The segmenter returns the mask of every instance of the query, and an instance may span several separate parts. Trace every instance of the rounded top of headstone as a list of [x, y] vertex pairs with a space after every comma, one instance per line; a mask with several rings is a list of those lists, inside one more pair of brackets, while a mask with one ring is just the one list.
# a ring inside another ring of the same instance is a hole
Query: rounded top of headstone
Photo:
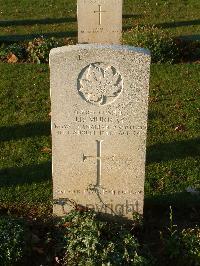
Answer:
[[50, 52], [50, 56], [52, 56], [58, 54], [73, 51], [84, 50], [94, 50], [96, 49], [118, 51], [128, 52], [139, 53], [143, 54], [147, 56], [150, 56], [150, 51], [147, 49], [142, 48], [138, 47], [123, 45], [110, 45], [92, 44], [76, 44], [78, 45], [62, 46], [64, 47], [53, 48]]

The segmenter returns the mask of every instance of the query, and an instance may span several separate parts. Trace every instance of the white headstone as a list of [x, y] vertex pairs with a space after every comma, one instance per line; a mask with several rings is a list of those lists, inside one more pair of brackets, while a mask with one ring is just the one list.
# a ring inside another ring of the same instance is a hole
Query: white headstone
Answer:
[[50, 69], [52, 112], [53, 173], [54, 214], [61, 215], [70, 211], [73, 205], [79, 204], [103, 213], [131, 218], [134, 211], [139, 213], [143, 212], [146, 143], [150, 58], [149, 52], [143, 49], [125, 46], [105, 46], [90, 44], [64, 47], [53, 49], [50, 54]]
[[122, 32], [122, 0], [77, 0], [78, 16], [78, 43], [89, 43], [110, 44], [120, 44], [121, 40]]

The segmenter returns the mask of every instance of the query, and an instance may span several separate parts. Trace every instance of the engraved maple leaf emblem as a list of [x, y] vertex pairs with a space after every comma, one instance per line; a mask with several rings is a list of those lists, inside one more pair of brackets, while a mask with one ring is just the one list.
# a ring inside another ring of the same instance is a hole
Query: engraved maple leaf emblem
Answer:
[[119, 72], [112, 66], [107, 65], [103, 63], [94, 63], [90, 65], [81, 73], [81, 77], [79, 79], [79, 92], [82, 97], [87, 101], [94, 104], [99, 105], [103, 105], [108, 104], [112, 102], [119, 96], [122, 91], [123, 87], [123, 81], [121, 76]]

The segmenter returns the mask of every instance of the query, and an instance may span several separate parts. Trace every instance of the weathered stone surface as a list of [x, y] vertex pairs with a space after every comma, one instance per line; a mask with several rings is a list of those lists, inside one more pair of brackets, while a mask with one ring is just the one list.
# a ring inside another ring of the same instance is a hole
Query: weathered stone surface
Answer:
[[50, 54], [50, 67], [52, 114], [53, 177], [54, 213], [58, 215], [62, 215], [70, 210], [74, 204], [79, 204], [107, 214], [118, 215], [131, 218], [133, 210], [142, 214], [143, 209], [146, 141], [150, 56], [147, 50], [125, 46], [117, 46], [95, 45], [81, 45], [57, 48], [52, 50]]
[[122, 33], [122, 0], [77, 0], [78, 16], [78, 43], [88, 43], [109, 44], [120, 44]]

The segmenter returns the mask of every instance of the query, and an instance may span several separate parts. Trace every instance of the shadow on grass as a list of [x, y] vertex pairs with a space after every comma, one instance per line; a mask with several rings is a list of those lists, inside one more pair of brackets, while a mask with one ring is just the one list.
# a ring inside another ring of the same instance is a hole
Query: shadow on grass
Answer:
[[[172, 160], [177, 159], [181, 159], [189, 156], [194, 157], [199, 156], [200, 152], [200, 138], [195, 138], [193, 139], [184, 140], [180, 141], [176, 141], [168, 143], [160, 143], [147, 147], [147, 163], [159, 162]], [[20, 125], [6, 126], [0, 128], [0, 141], [16, 140], [29, 137], [42, 136], [48, 136], [51, 134], [51, 130], [50, 121], [46, 121], [44, 122], [39, 122], [29, 123], [24, 125]]]
[[[70, 23], [77, 22], [77, 18], [75, 17], [68, 17], [64, 18], [52, 18], [36, 19], [32, 19], [14, 20], [0, 20], [0, 27], [17, 26], [25, 26], [38, 25], [36, 24], [42, 25], [55, 24], [66, 23]], [[134, 18], [135, 19], [143, 17], [142, 15], [138, 14], [125, 14], [124, 13], [123, 18], [124, 19]]]
[[[40, 182], [43, 180], [49, 179], [51, 176], [51, 162], [45, 162], [45, 163], [20, 167], [16, 167], [6, 168], [0, 170], [0, 187], [6, 187], [18, 185], [23, 184], [29, 184], [35, 182]], [[50, 122], [46, 121], [47, 122], [40, 122], [30, 123], [23, 125], [17, 125], [5, 127], [0, 127], [0, 141], [18, 140], [24, 138], [39, 136], [49, 136], [51, 133]]]
[[125, 32], [130, 30], [134, 27], [132, 26], [123, 26], [123, 32]]
[[51, 178], [51, 162], [49, 161], [44, 163], [36, 165], [32, 165], [20, 167], [5, 168], [0, 170], [0, 187], [8, 187], [25, 184], [29, 184], [37, 182], [40, 183], [40, 182]]
[[166, 28], [173, 28], [187, 26], [200, 25], [200, 19], [195, 19], [197, 20], [181, 21], [168, 22], [156, 24], [157, 27]]
[[179, 39], [187, 41], [200, 41], [200, 34], [196, 34], [198, 35], [185, 35], [184, 37], [184, 35], [176, 37], [176, 39]]
[[47, 122], [40, 122], [30, 123], [23, 125], [16, 125], [10, 126], [0, 127], [0, 141], [3, 141], [16, 140], [29, 137], [42, 136], [49, 136], [51, 133], [51, 127], [50, 122], [46, 121]]
[[198, 157], [200, 154], [200, 138], [194, 138], [196, 139], [191, 139], [180, 141], [176, 141], [168, 143], [160, 143], [147, 147], [147, 164], [149, 164], [155, 162], [160, 162], [172, 160], [176, 159], [180, 159], [188, 157]]
[[33, 19], [15, 20], [0, 20], [0, 27], [15, 26], [26, 26], [38, 24], [43, 25], [48, 24], [52, 24], [67, 23], [76, 22], [77, 20], [77, 19], [73, 17], [70, 17], [66, 18], [53, 18], [37, 19]]
[[[31, 34], [13, 35], [4, 35], [0, 36], [0, 42], [3, 43], [8, 43], [24, 41], [32, 40], [35, 38], [41, 38], [39, 37], [48, 38], [46, 39], [54, 37], [55, 38], [69, 38], [69, 37], [73, 38], [78, 36], [78, 31], [76, 30], [73, 31], [59, 32], [37, 33], [38, 34]], [[123, 26], [123, 31], [127, 31], [133, 28], [131, 27], [133, 26]]]
[[15, 35], [6, 35], [0, 36], [0, 42], [15, 42], [20, 41], [33, 40], [34, 38], [38, 38], [42, 36], [42, 37], [47, 38], [55, 37], [56, 38], [72, 37], [76, 37], [78, 33], [76, 32], [78, 31], [67, 31], [65, 32], [55, 32], [43, 33], [33, 34]]
[[193, 225], [200, 224], [200, 195], [193, 195], [189, 193], [185, 192], [176, 193], [161, 195], [154, 196], [146, 198], [144, 204], [144, 220], [148, 225], [148, 227], [151, 231], [151, 225], [158, 228], [169, 225], [170, 208], [171, 206], [173, 217], [173, 223], [180, 226], [187, 227]]
[[136, 19], [144, 17], [143, 15], [139, 14], [123, 14], [122, 18], [124, 19], [128, 19], [131, 18]]

